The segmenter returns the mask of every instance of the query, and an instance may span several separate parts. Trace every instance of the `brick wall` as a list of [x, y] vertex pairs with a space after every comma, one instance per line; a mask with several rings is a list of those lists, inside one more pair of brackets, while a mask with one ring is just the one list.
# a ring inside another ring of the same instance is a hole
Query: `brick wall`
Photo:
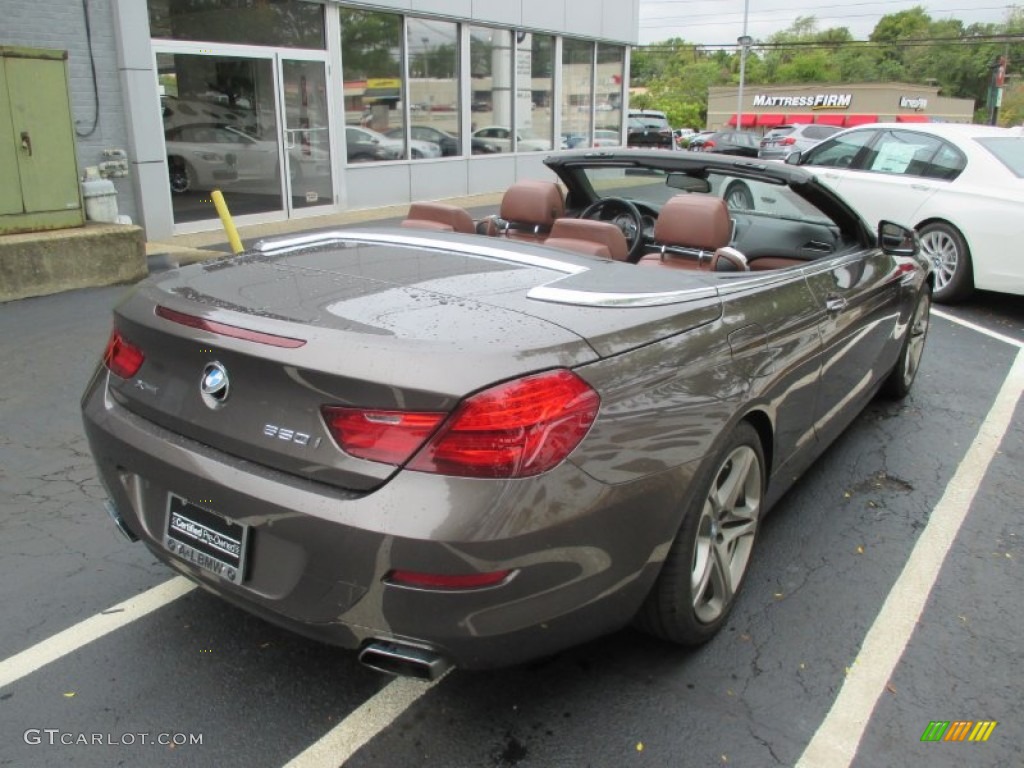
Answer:
[[[75, 123], [77, 152], [80, 174], [83, 168], [103, 161], [102, 150], [115, 148], [129, 150], [121, 86], [118, 69], [111, 0], [87, 0], [99, 98], [99, 113], [95, 131], [88, 135], [96, 115], [89, 48], [82, 0], [3, 0], [0, 10], [0, 45], [10, 45], [67, 50], [73, 119]], [[118, 205], [120, 213], [136, 218], [136, 207], [130, 179], [113, 179], [118, 191]]]

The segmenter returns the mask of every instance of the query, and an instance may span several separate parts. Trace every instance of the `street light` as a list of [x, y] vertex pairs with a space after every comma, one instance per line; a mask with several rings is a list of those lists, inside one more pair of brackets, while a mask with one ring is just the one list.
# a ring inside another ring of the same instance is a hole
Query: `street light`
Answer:
[[740, 73], [739, 80], [737, 111], [736, 118], [736, 130], [742, 130], [743, 101], [745, 76], [745, 64], [748, 50], [753, 41], [751, 37], [747, 34], [748, 28], [749, 0], [745, 0], [744, 6], [743, 27], [743, 34], [737, 41], [741, 49]]

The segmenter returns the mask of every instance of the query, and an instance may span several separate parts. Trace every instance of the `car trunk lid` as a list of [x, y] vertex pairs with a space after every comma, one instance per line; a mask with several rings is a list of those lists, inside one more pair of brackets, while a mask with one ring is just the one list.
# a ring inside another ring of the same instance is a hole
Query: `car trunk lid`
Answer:
[[[146, 358], [138, 374], [126, 380], [110, 375], [110, 393], [121, 405], [168, 430], [243, 459], [354, 490], [368, 491], [388, 479], [397, 467], [346, 455], [335, 443], [320, 412], [327, 405], [448, 413], [465, 396], [497, 382], [552, 368], [576, 368], [718, 315], [707, 307], [698, 320], [683, 320], [678, 307], [655, 307], [636, 315], [638, 330], [619, 334], [623, 314], [584, 307], [571, 311], [552, 302], [528, 298], [531, 291], [567, 278], [583, 279], [589, 270], [567, 255], [567, 262], [550, 258], [551, 250], [471, 237], [473, 249], [430, 247], [431, 235], [403, 234], [404, 243], [377, 241], [369, 234], [313, 243], [307, 239], [189, 267], [145, 283], [116, 309], [116, 325], [127, 341], [141, 349]], [[202, 391], [215, 366], [228, 383], [226, 393]]]

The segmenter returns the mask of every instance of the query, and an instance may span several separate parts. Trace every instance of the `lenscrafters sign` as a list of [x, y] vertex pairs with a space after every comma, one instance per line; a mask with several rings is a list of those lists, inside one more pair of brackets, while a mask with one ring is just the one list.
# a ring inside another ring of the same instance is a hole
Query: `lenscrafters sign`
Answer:
[[790, 96], [761, 94], [755, 95], [753, 102], [753, 107], [809, 107], [813, 109], [845, 109], [850, 107], [852, 100], [852, 94], [825, 94]]
[[918, 111], [926, 109], [928, 102], [927, 98], [921, 97], [915, 97], [901, 96], [899, 100], [899, 107], [902, 109], [912, 109]]

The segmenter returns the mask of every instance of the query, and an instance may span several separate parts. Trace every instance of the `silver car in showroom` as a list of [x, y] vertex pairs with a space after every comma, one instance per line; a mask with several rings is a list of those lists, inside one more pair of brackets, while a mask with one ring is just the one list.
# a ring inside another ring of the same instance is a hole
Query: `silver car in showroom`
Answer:
[[[466, 211], [441, 204], [414, 204], [404, 227], [342, 230], [267, 241], [246, 252], [160, 274], [137, 285], [115, 309], [108, 347], [82, 397], [85, 430], [117, 525], [176, 571], [246, 610], [311, 637], [358, 651], [365, 665], [431, 680], [450, 666], [486, 668], [536, 659], [632, 623], [669, 642], [697, 646], [722, 628], [741, 588], [764, 514], [878, 392], [903, 398], [915, 379], [927, 334], [932, 274], [912, 231], [887, 221], [872, 231], [839, 196], [800, 168], [711, 155], [622, 149], [558, 152], [545, 160], [553, 175], [510, 186], [495, 217], [473, 223]], [[733, 178], [748, 184], [759, 210], [731, 210], [720, 193]]]

